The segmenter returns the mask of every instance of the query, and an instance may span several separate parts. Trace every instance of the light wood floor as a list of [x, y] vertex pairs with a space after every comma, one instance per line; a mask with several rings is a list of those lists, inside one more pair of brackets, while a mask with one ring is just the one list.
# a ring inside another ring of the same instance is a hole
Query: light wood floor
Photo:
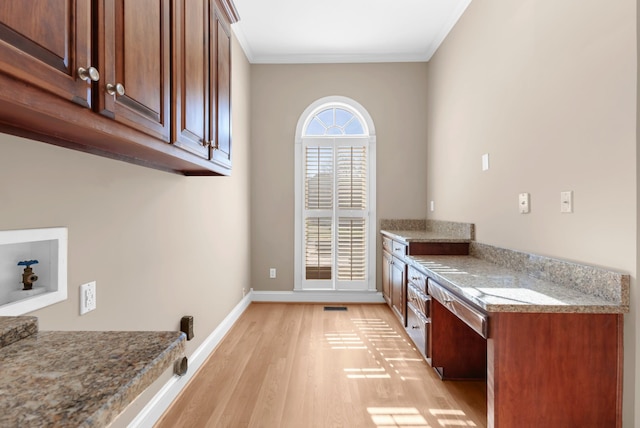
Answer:
[[249, 427], [281, 428], [330, 427], [416, 428], [457, 427], [486, 427], [486, 382], [442, 382], [415, 349], [397, 319], [386, 305], [347, 305], [348, 311], [324, 311], [324, 305], [304, 304], [252, 303], [190, 383], [158, 422], [155, 428], [178, 427]]

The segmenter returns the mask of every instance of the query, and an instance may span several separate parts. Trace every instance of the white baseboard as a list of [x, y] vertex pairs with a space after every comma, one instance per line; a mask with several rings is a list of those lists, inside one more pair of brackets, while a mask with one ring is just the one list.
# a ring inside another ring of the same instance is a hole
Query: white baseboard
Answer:
[[257, 291], [253, 290], [251, 294], [253, 302], [280, 302], [303, 303], [384, 303], [385, 301], [382, 296], [382, 293], [375, 291], [368, 292], [358, 291]]
[[179, 394], [189, 381], [202, 365], [241, 315], [251, 303], [251, 292], [242, 299], [219, 325], [194, 352], [189, 358], [188, 363], [189, 366], [187, 374], [181, 377], [174, 375], [161, 389], [131, 422], [127, 428], [145, 428], [152, 427], [158, 420]]
[[170, 379], [129, 424], [127, 428], [148, 428], [154, 425], [183, 389], [235, 323], [251, 302], [279, 302], [302, 303], [385, 303], [381, 292], [339, 291], [256, 291], [252, 289], [238, 304], [211, 334], [204, 341], [189, 358], [189, 368], [187, 374], [181, 377], [176, 375]]

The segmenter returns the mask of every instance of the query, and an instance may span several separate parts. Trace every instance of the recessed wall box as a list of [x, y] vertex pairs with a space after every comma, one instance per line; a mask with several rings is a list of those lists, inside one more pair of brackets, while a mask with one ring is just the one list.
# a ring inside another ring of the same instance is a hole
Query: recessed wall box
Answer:
[[[0, 316], [19, 316], [67, 299], [67, 246], [68, 232], [66, 227], [0, 231]], [[26, 261], [38, 261], [30, 266], [32, 270], [31, 275], [37, 278], [28, 287], [24, 282], [24, 265]]]

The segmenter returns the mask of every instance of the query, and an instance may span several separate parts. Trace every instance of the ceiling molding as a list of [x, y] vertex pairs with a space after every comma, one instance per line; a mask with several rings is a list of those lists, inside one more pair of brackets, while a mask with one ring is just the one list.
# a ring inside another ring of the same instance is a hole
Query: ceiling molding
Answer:
[[[252, 48], [251, 38], [243, 30], [244, 23], [232, 24], [233, 31], [250, 64], [310, 64], [333, 63], [361, 63], [428, 62], [437, 51], [457, 22], [470, 4], [472, 0], [459, 0], [454, 8], [449, 11], [440, 21], [435, 21], [437, 25], [429, 38], [425, 40], [428, 44], [424, 45], [418, 50], [409, 51], [406, 45], [404, 51], [400, 49], [393, 51], [366, 53], [313, 53], [312, 49], [308, 53], [302, 52], [286, 52], [287, 49], [273, 50], [274, 53], [264, 52], [260, 49], [256, 50]], [[217, 0], [230, 2], [233, 0]], [[367, 50], [372, 50], [370, 45]], [[253, 40], [254, 44], [258, 42]]]
[[432, 57], [461, 17], [471, 2], [473, 0], [466, 0], [460, 4], [456, 10], [454, 10], [449, 19], [445, 21], [430, 45], [426, 53], [427, 61], [429, 61]]
[[382, 53], [380, 53], [382, 54], [330, 54], [324, 55], [302, 54], [269, 55], [261, 56], [254, 56], [249, 61], [254, 64], [309, 64], [332, 63], [382, 63], [405, 62], [424, 62], [428, 61], [427, 55], [421, 54]]

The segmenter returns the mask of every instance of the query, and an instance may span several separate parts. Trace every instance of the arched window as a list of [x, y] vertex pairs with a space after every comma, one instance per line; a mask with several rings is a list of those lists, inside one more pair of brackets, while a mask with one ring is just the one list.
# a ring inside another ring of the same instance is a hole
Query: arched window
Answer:
[[295, 173], [296, 177], [295, 252], [295, 290], [375, 290], [375, 133], [372, 120], [364, 108], [353, 100], [343, 97], [329, 97], [321, 99], [310, 105], [300, 117], [296, 133]]

